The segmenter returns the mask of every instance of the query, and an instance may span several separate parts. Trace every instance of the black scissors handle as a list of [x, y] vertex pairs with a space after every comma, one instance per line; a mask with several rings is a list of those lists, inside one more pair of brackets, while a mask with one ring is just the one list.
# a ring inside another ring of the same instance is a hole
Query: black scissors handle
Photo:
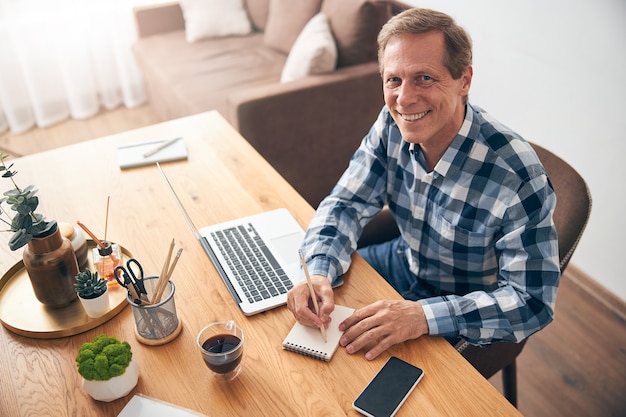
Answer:
[[[143, 269], [140, 263], [136, 259], [132, 258], [126, 262], [126, 269], [122, 266], [117, 266], [114, 270], [114, 274], [115, 278], [120, 285], [126, 288], [130, 286], [134, 288], [138, 295], [147, 294], [143, 281], [144, 277]], [[138, 271], [138, 274], [133, 267], [134, 265]]]

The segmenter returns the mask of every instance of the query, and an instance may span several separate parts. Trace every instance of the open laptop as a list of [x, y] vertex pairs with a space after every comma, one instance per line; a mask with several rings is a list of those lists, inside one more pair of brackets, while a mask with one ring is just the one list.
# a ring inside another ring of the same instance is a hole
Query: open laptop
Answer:
[[[300, 262], [298, 252], [305, 232], [287, 209], [278, 209], [197, 229], [158, 162], [158, 167], [173, 195], [188, 225], [216, 268], [229, 291], [245, 315], [253, 315], [286, 304], [288, 290], [303, 279], [300, 269]], [[278, 283], [267, 283], [268, 279]], [[267, 287], [263, 292], [260, 287]]]

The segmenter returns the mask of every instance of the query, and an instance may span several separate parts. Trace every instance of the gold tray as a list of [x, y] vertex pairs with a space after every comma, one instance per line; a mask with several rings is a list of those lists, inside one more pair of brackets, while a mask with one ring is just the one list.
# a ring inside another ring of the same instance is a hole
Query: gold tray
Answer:
[[[38, 301], [33, 291], [30, 279], [22, 261], [19, 261], [4, 274], [0, 280], [0, 320], [5, 327], [14, 333], [31, 338], [46, 339], [71, 336], [94, 328], [106, 322], [122, 311], [128, 303], [126, 299], [127, 290], [116, 283], [109, 285], [109, 311], [102, 316], [94, 319], [87, 316], [78, 298], [68, 306], [60, 308], [49, 308]], [[96, 245], [93, 240], [87, 240], [88, 248], [89, 269], [94, 271], [91, 251]], [[126, 249], [120, 246], [123, 263], [132, 256]]]

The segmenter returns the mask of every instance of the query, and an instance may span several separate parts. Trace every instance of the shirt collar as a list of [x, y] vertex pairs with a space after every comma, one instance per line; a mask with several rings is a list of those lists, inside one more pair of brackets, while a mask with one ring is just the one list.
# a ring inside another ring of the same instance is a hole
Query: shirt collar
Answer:
[[[472, 144], [468, 141], [473, 125], [474, 119], [472, 106], [468, 103], [466, 106], [465, 117], [463, 122], [459, 131], [440, 160], [434, 168], [433, 173], [443, 176], [450, 174], [452, 169], [457, 170], [461, 167], [469, 152], [469, 148]], [[423, 155], [419, 146], [414, 143], [407, 143], [409, 152], [425, 166], [425, 161]]]

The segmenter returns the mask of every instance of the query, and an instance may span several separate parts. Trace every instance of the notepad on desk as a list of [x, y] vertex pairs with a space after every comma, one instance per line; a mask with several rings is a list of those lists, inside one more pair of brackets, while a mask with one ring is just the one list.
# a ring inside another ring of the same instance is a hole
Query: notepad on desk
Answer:
[[156, 162], [163, 163], [187, 159], [188, 154], [184, 139], [180, 138], [171, 138], [137, 143], [118, 147], [118, 163], [121, 169], [125, 169], [155, 164]]
[[324, 361], [330, 361], [339, 346], [339, 339], [343, 333], [338, 328], [339, 324], [351, 315], [355, 310], [345, 306], [335, 305], [335, 308], [331, 315], [332, 320], [327, 331], [327, 342], [324, 341], [319, 329], [302, 325], [296, 322], [284, 340], [282, 345], [283, 349]]

